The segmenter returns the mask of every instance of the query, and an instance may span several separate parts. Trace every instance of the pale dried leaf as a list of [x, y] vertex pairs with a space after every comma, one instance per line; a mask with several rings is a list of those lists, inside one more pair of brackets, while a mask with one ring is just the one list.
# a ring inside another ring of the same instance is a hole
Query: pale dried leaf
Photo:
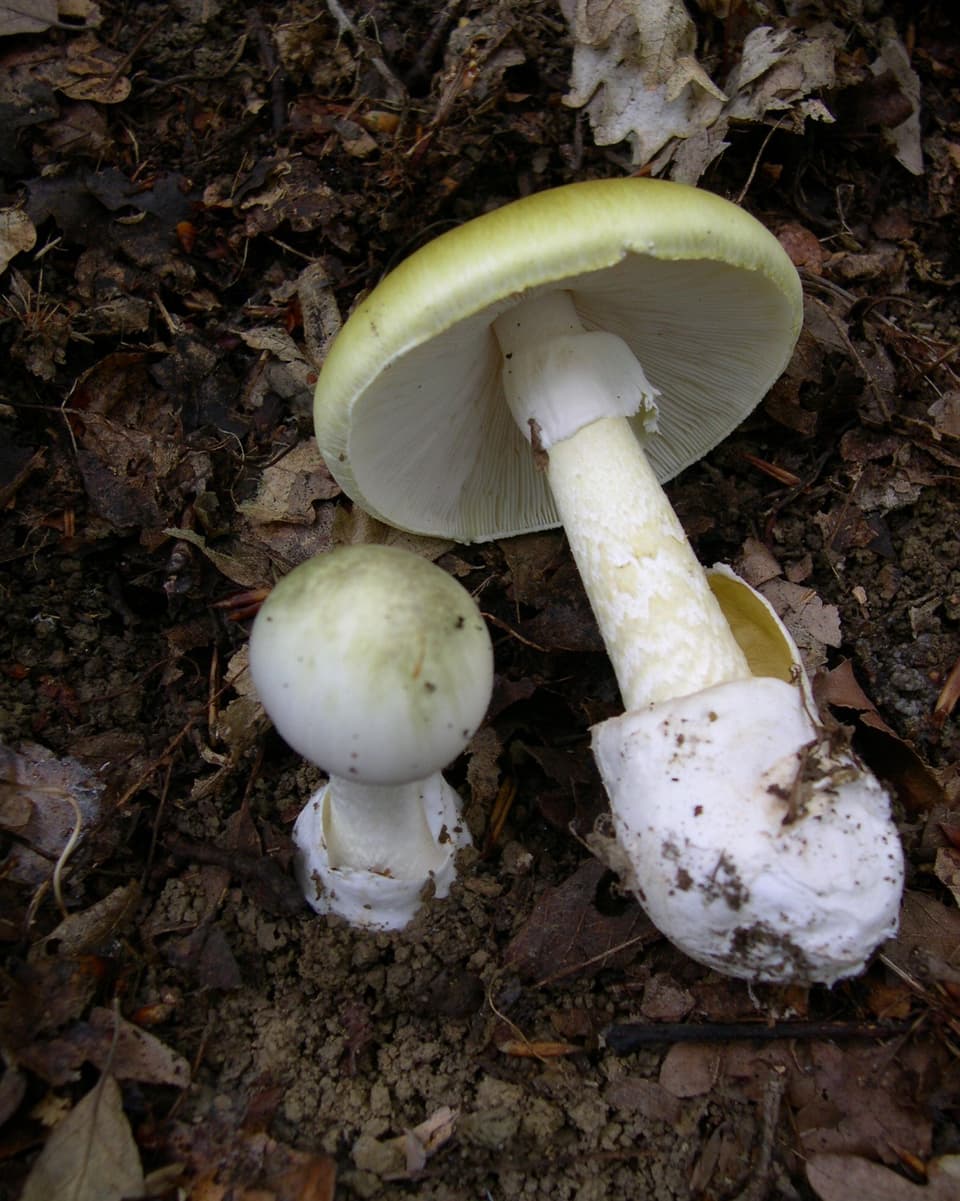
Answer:
[[816, 1154], [807, 1160], [807, 1179], [821, 1201], [848, 1201], [852, 1198], [868, 1198], [872, 1201], [956, 1201], [960, 1187], [960, 1182], [956, 1156], [947, 1156], [928, 1165], [928, 1182], [924, 1185], [914, 1184], [903, 1176], [882, 1165], [857, 1156], [832, 1154]]
[[769, 549], [758, 539], [749, 536], [744, 542], [737, 565], [737, 572], [754, 588], [758, 588], [782, 574], [781, 565]]
[[105, 1076], [53, 1130], [31, 1170], [21, 1195], [21, 1201], [49, 1201], [53, 1198], [68, 1198], [72, 1201], [126, 1201], [143, 1195], [144, 1179], [138, 1150], [128, 1121], [123, 1111], [120, 1088], [112, 1076]]
[[100, 796], [105, 785], [95, 776], [70, 756], [59, 759], [50, 751], [36, 744], [24, 744], [15, 752], [5, 752], [2, 763], [3, 777], [1, 781], [6, 802], [15, 806], [15, 813], [22, 814], [22, 805], [30, 805], [30, 817], [16, 830], [19, 838], [4, 861], [4, 872], [8, 879], [36, 886], [49, 879], [52, 863], [61, 854], [79, 822], [82, 836], [98, 819], [100, 812]]
[[36, 241], [36, 229], [26, 212], [19, 208], [7, 208], [0, 211], [0, 273], [4, 272], [14, 256], [33, 247]]
[[909, 889], [904, 896], [897, 939], [885, 946], [885, 956], [897, 967], [924, 982], [929, 979], [960, 984], [960, 912], [924, 894]]
[[771, 603], [801, 651], [805, 667], [811, 675], [826, 662], [826, 647], [835, 648], [841, 646], [840, 616], [836, 606], [825, 604], [813, 589], [781, 579], [769, 580], [758, 590]]
[[233, 553], [220, 552], [207, 545], [207, 540], [201, 535], [191, 530], [168, 528], [163, 531], [166, 535], [189, 543], [197, 547], [224, 576], [245, 589], [265, 586], [271, 582], [270, 556], [251, 547], [233, 547]]
[[813, 94], [833, 85], [835, 56], [843, 35], [827, 22], [804, 31], [763, 26], [748, 32], [739, 58], [720, 89], [696, 59], [696, 30], [681, 0], [562, 0], [561, 8], [573, 34], [574, 49], [569, 92], [563, 102], [574, 107], [586, 107], [598, 145], [629, 140], [634, 163], [648, 163], [654, 175], [669, 168], [672, 179], [695, 184], [705, 169], [727, 146], [726, 137], [731, 122], [764, 122], [771, 114], [790, 115], [789, 129], [800, 133], [806, 118], [833, 120], [830, 112]]
[[432, 561], [438, 559], [455, 545], [451, 540], [412, 533], [394, 528], [374, 518], [358, 507], [350, 509], [342, 507], [337, 509], [332, 530], [333, 540], [336, 545], [370, 544], [396, 546]]
[[261, 524], [282, 522], [309, 525], [316, 521], [315, 502], [335, 497], [340, 492], [319, 452], [314, 437], [299, 443], [280, 460], [264, 469], [255, 498], [240, 504], [239, 509], [254, 523]]
[[607, 4], [589, 0], [563, 0], [561, 7], [574, 35], [574, 51], [569, 92], [563, 102], [572, 107], [586, 106], [597, 144], [610, 144], [629, 139], [635, 163], [648, 161], [673, 138], [685, 138], [714, 123], [727, 97], [711, 81], [695, 58], [696, 30], [681, 0], [655, 0], [651, 3], [614, 0]]
[[909, 54], [900, 38], [894, 34], [884, 41], [879, 57], [871, 66], [871, 71], [877, 76], [890, 72], [894, 77], [901, 92], [911, 105], [912, 111], [907, 119], [891, 129], [884, 127], [882, 131], [884, 138], [891, 147], [898, 162], [914, 175], [922, 175], [924, 171], [920, 118], [920, 80], [910, 64]]
[[41, 33], [58, 22], [58, 9], [57, 0], [1, 0], [0, 5], [0, 37], [17, 35]]
[[306, 346], [306, 357], [317, 370], [324, 360], [327, 349], [342, 325], [342, 319], [330, 276], [320, 263], [312, 263], [302, 273], [297, 282], [296, 288], [302, 314], [304, 335]]

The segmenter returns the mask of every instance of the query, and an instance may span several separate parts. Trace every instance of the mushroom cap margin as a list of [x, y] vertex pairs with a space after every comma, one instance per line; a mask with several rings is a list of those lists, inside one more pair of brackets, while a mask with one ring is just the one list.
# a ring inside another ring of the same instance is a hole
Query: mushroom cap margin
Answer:
[[388, 274], [351, 315], [329, 351], [317, 384], [314, 411], [318, 443], [334, 476], [349, 495], [377, 518], [415, 532], [479, 541], [557, 525], [558, 520], [543, 477], [535, 471], [527, 443], [511, 420], [499, 383], [499, 352], [490, 327], [494, 319], [524, 297], [560, 287], [570, 291], [586, 329], [607, 328], [625, 339], [662, 395], [658, 435], [646, 444], [659, 479], [667, 480], [714, 447], [750, 412], [788, 363], [802, 320], [802, 294], [796, 270], [774, 236], [746, 211], [714, 194], [667, 181], [629, 178], [577, 183], [532, 195], [474, 219], [425, 245]]

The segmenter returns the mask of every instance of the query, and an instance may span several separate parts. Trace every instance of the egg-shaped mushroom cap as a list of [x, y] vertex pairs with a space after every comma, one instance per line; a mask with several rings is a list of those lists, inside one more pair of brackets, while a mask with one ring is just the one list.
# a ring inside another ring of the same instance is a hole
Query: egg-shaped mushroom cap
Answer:
[[425, 778], [450, 763], [464, 748], [484, 717], [492, 689], [493, 657], [488, 629], [473, 599], [453, 577], [423, 558], [396, 548], [366, 545], [341, 548], [303, 563], [278, 582], [258, 613], [250, 638], [250, 669], [259, 697], [280, 734], [291, 747], [332, 774], [366, 784], [399, 784]]
[[609, 331], [625, 339], [660, 394], [658, 432], [643, 439], [658, 478], [666, 481], [714, 447], [751, 411], [787, 365], [802, 322], [802, 296], [798, 274], [774, 236], [745, 210], [711, 193], [667, 181], [625, 178], [572, 184], [515, 201], [437, 237], [389, 273], [352, 314], [330, 348], [316, 388], [315, 419], [319, 448], [344, 491], [370, 513], [399, 528], [472, 542], [555, 526], [559, 522], [543, 472], [537, 472], [528, 442], [514, 423], [501, 387], [501, 354], [491, 323], [520, 300], [560, 288], [569, 292], [585, 329]]

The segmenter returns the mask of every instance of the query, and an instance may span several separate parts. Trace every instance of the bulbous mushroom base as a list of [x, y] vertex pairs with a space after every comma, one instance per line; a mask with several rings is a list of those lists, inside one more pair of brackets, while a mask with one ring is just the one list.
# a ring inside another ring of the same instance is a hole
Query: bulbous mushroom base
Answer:
[[863, 970], [869, 954], [896, 931], [903, 876], [902, 852], [885, 790], [846, 750], [833, 748], [825, 731], [811, 720], [802, 687], [778, 679], [757, 677], [708, 688], [702, 692], [609, 720], [593, 729], [593, 750], [609, 796], [616, 838], [593, 835], [592, 849], [618, 873], [668, 939], [693, 958], [725, 974], [760, 981], [832, 982]]
[[426, 826], [432, 841], [429, 858], [433, 867], [399, 877], [346, 864], [333, 866], [330, 861], [331, 801], [333, 793], [331, 783], [324, 786], [312, 796], [296, 821], [292, 836], [296, 848], [295, 873], [309, 905], [319, 914], [336, 914], [355, 926], [382, 931], [403, 929], [413, 919], [424, 898], [424, 890], [432, 884], [434, 897], [445, 898], [456, 877], [456, 852], [472, 843], [461, 813], [459, 796], [438, 773], [412, 787], [418, 787]]

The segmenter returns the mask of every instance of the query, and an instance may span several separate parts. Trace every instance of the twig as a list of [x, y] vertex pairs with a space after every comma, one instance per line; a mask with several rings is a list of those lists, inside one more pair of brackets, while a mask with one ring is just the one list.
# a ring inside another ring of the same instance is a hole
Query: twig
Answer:
[[390, 98], [396, 100], [404, 100], [407, 96], [407, 90], [402, 82], [387, 64], [381, 54], [372, 48], [371, 42], [365, 36], [347, 13], [338, 0], [327, 0], [327, 8], [337, 23], [339, 37], [348, 32], [360, 51], [368, 57], [371, 63], [387, 84]]
[[785, 119], [783, 114], [770, 129], [766, 135], [758, 151], [746, 180], [740, 192], [736, 198], [736, 204], [741, 205], [748, 190], [753, 180], [765, 150], [774, 133], [778, 130]]
[[616, 1054], [628, 1054], [640, 1047], [668, 1043], [699, 1042], [774, 1041], [796, 1039], [840, 1039], [867, 1038], [884, 1039], [899, 1036], [912, 1030], [914, 1022], [835, 1022], [795, 1021], [765, 1025], [749, 1023], [631, 1023], [610, 1027], [604, 1034], [605, 1044]]

